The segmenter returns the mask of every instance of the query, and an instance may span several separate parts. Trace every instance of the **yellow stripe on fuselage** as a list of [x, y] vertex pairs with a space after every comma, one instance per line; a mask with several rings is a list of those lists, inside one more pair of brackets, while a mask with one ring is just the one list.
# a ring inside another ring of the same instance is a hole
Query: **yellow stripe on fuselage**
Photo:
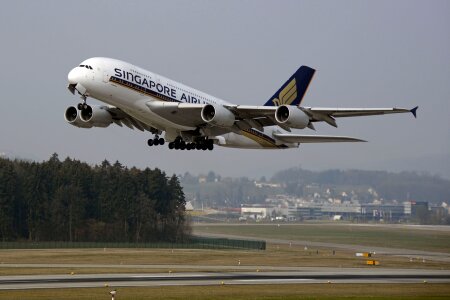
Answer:
[[[111, 77], [109, 81], [115, 84], [118, 84], [124, 87], [132, 90], [139, 93], [145, 94], [152, 97], [157, 98], [162, 101], [175, 102], [180, 102], [177, 100], [175, 100], [163, 95], [158, 93], [154, 91], [150, 91], [153, 93], [148, 92], [147, 89], [134, 84], [127, 81], [118, 79]], [[136, 88], [139, 87], [141, 88]]]
[[261, 137], [251, 131], [247, 130], [242, 130], [241, 133], [244, 136], [256, 142], [265, 148], [278, 148], [278, 147], [275, 143]]

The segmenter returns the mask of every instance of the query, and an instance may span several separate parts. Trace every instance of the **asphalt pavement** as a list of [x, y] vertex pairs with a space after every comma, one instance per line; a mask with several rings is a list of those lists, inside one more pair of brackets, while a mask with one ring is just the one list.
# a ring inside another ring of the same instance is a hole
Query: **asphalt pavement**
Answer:
[[103, 287], [140, 286], [162, 286], [175, 285], [179, 286], [198, 285], [263, 284], [290, 284], [313, 283], [429, 283], [450, 283], [450, 271], [446, 270], [390, 269], [322, 268], [305, 268], [297, 271], [269, 272], [205, 272], [141, 274], [100, 274], [78, 275], [44, 275], [10, 276], [0, 276], [0, 289], [68, 288], [83, 287]]

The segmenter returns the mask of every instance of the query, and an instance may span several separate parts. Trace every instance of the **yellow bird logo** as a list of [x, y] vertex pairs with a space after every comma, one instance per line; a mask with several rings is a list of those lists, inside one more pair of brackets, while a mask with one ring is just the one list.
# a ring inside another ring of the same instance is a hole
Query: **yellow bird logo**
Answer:
[[290, 105], [297, 97], [297, 93], [296, 80], [294, 77], [286, 86], [283, 90], [280, 91], [279, 95], [279, 99], [275, 97], [272, 101], [274, 105], [275, 106], [286, 105]]

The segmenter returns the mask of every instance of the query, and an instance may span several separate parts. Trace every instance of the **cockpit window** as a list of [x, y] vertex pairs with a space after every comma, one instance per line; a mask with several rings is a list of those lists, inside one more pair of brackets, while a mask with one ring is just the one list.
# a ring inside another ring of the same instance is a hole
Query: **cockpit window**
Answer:
[[88, 65], [79, 65], [79, 67], [82, 67], [92, 70], [94, 69], [90, 66]]

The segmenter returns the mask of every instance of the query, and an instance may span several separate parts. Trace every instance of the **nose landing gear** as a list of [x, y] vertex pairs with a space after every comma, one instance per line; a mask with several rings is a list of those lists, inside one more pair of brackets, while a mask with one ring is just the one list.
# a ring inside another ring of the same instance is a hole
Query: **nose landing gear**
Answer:
[[77, 105], [78, 109], [79, 110], [83, 110], [87, 109], [88, 105], [86, 102], [82, 102], [84, 103], [80, 103]]
[[80, 92], [79, 92], [81, 96], [82, 102], [77, 105], [78, 110], [83, 110], [87, 109], [88, 105], [86, 102], [87, 98], [87, 95], [83, 93], [82, 95]]

